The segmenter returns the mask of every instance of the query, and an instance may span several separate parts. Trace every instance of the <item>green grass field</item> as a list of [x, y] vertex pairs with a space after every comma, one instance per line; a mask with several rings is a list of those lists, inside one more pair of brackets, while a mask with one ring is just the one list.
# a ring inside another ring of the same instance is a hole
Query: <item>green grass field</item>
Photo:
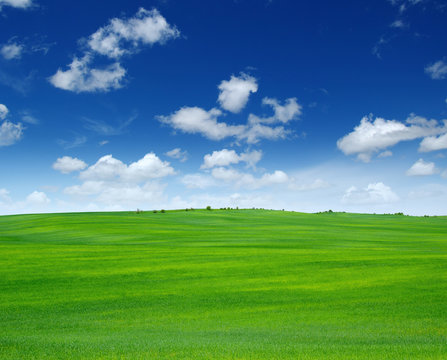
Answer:
[[0, 359], [19, 359], [447, 359], [447, 217], [414, 217], [391, 215], [317, 214], [254, 210], [196, 210], [159, 213], [92, 213], [6, 216], [0, 217]]

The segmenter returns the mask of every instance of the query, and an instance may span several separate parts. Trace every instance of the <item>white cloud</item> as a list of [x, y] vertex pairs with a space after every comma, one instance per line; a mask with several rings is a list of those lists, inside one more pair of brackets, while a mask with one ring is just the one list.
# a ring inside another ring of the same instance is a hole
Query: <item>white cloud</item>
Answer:
[[427, 152], [445, 149], [447, 149], [447, 134], [444, 134], [438, 137], [433, 136], [424, 138], [421, 142], [420, 144], [419, 151], [422, 152]]
[[28, 195], [26, 199], [26, 202], [30, 204], [37, 205], [41, 205], [50, 203], [50, 200], [44, 192], [34, 191], [34, 192]]
[[165, 155], [171, 158], [181, 160], [179, 161], [183, 162], [187, 161], [188, 157], [188, 153], [186, 150], [184, 151], [183, 152], [181, 148], [175, 148], [165, 153]]
[[272, 107], [274, 111], [274, 115], [270, 117], [265, 118], [261, 118], [250, 113], [249, 120], [250, 123], [266, 123], [270, 124], [278, 122], [285, 124], [291, 120], [297, 119], [302, 113], [302, 106], [298, 104], [296, 98], [292, 98], [286, 99], [285, 104], [281, 105], [277, 99], [265, 97], [262, 101], [263, 105], [268, 105]]
[[337, 141], [337, 146], [341, 151], [347, 155], [358, 154], [358, 158], [363, 161], [368, 162], [373, 154], [389, 147], [393, 146], [402, 141], [406, 141], [424, 137], [446, 133], [447, 129], [445, 125], [441, 127], [436, 120], [428, 120], [422, 117], [411, 115], [406, 121], [407, 125], [401, 122], [394, 120], [386, 120], [382, 118], [376, 118], [373, 122], [371, 117], [364, 117], [361, 121], [359, 125], [355, 127], [353, 131]]
[[350, 187], [345, 193], [342, 199], [342, 203], [357, 204], [377, 204], [394, 202], [399, 200], [399, 197], [394, 193], [390, 187], [386, 185], [381, 182], [369, 184], [365, 189], [359, 189], [354, 186]]
[[87, 137], [80, 135], [76, 135], [73, 140], [68, 140], [58, 139], [57, 142], [60, 146], [64, 147], [64, 149], [70, 149], [78, 147], [84, 145], [87, 141]]
[[287, 174], [283, 171], [277, 170], [272, 173], [266, 173], [260, 178], [255, 178], [252, 174], [240, 172], [234, 169], [221, 167], [216, 167], [218, 168], [213, 168], [211, 174], [213, 178], [229, 183], [236, 187], [246, 187], [250, 189], [256, 189], [262, 187], [279, 184], [284, 184], [289, 182], [289, 178]]
[[212, 168], [216, 166], [227, 166], [231, 164], [236, 164], [240, 162], [246, 162], [248, 166], [253, 167], [261, 160], [262, 156], [262, 151], [257, 151], [255, 150], [251, 152], [242, 153], [239, 155], [233, 150], [224, 149], [219, 151], [215, 151], [211, 154], [204, 155], [204, 162], [201, 166], [201, 169], [207, 169]]
[[409, 7], [416, 5], [422, 2], [424, 0], [389, 0], [389, 1], [392, 5], [397, 7], [399, 8], [399, 12], [402, 13], [406, 11]]
[[147, 182], [141, 185], [118, 182], [98, 181], [87, 181], [82, 184], [68, 187], [63, 192], [74, 197], [87, 198], [94, 196], [96, 202], [102, 203], [107, 205], [111, 208], [120, 209], [140, 207], [148, 207], [155, 204], [159, 205], [164, 199], [163, 195], [164, 185], [154, 182]]
[[174, 169], [170, 166], [169, 162], [164, 162], [159, 159], [154, 153], [150, 153], [145, 155], [142, 159], [130, 164], [122, 176], [123, 180], [130, 182], [139, 182], [146, 181], [152, 179], [160, 178], [175, 174]]
[[250, 152], [245, 152], [240, 154], [240, 160], [246, 163], [248, 167], [255, 168], [257, 163], [262, 159], [263, 154], [261, 150], [254, 150]]
[[289, 179], [288, 175], [284, 172], [280, 170], [273, 171], [275, 172], [271, 174], [268, 173], [263, 175], [260, 180], [260, 186], [266, 186], [276, 184], [282, 184], [286, 183], [290, 180]]
[[12, 202], [11, 201], [11, 199], [9, 195], [10, 194], [8, 190], [3, 188], [1, 188], [0, 191], [0, 204], [4, 204]]
[[162, 122], [168, 124], [174, 128], [190, 134], [199, 133], [211, 140], [221, 140], [227, 137], [241, 135], [244, 131], [244, 126], [238, 125], [239, 126], [229, 125], [223, 122], [218, 122], [217, 118], [223, 113], [219, 110], [214, 108], [208, 111], [198, 107], [184, 107], [169, 116], [159, 116], [158, 119]]
[[54, 86], [61, 89], [72, 91], [77, 93], [84, 92], [92, 92], [101, 91], [106, 92], [112, 89], [117, 89], [123, 86], [122, 82], [127, 71], [117, 62], [102, 69], [90, 68], [91, 56], [85, 55], [82, 59], [75, 58], [69, 66], [68, 70], [64, 71], [60, 69], [54, 75], [49, 78], [50, 83]]
[[186, 187], [191, 189], [196, 188], [202, 189], [213, 186], [216, 186], [216, 182], [211, 176], [202, 174], [186, 174], [181, 180], [181, 181]]
[[93, 165], [92, 165], [82, 172], [80, 174], [80, 178], [83, 180], [101, 181], [102, 180], [115, 180], [119, 177], [126, 171], [127, 167], [123, 162], [115, 158], [111, 155], [107, 155], [102, 157]]
[[9, 60], [15, 59], [19, 59], [21, 57], [23, 49], [23, 45], [15, 43], [9, 43], [11, 44], [6, 44], [1, 47], [0, 52], [4, 59]]
[[4, 121], [0, 126], [0, 146], [7, 146], [12, 145], [21, 139], [23, 135], [23, 127], [21, 123], [15, 124], [8, 121]]
[[432, 162], [426, 162], [422, 159], [420, 159], [414, 163], [411, 167], [411, 168], [406, 171], [406, 175], [409, 176], [426, 176], [435, 174], [439, 172], [439, 170], [434, 166], [436, 165]]
[[39, 120], [35, 117], [28, 111], [22, 111], [21, 114], [21, 120], [26, 123], [35, 125], [38, 124], [39, 124]]
[[390, 157], [393, 155], [392, 151], [387, 150], [382, 152], [378, 155], [379, 158], [383, 158]]
[[73, 158], [68, 156], [65, 156], [61, 158], [58, 158], [54, 164], [52, 165], [53, 169], [54, 169], [61, 172], [61, 173], [66, 174], [76, 171], [78, 171], [82, 170], [87, 167], [87, 164], [83, 161], [77, 158]]
[[30, 7], [33, 5], [32, 0], [0, 0], [0, 12], [3, 6], [10, 6], [12, 7], [25, 9]]
[[194, 134], [198, 133], [211, 140], [221, 140], [228, 137], [234, 137], [238, 140], [244, 140], [251, 145], [257, 143], [262, 139], [267, 139], [271, 140], [284, 139], [290, 132], [282, 126], [272, 127], [256, 123], [245, 125], [228, 125], [227, 123], [218, 121], [218, 117], [223, 114], [220, 110], [214, 108], [208, 111], [198, 107], [184, 107], [169, 116], [158, 116], [157, 119], [163, 123], [167, 124], [176, 129], [190, 134]]
[[[250, 113], [247, 123], [243, 125], [230, 125], [222, 121], [218, 121], [219, 117], [224, 115], [221, 110], [214, 108], [208, 111], [198, 107], [184, 107], [170, 115], [166, 116], [157, 116], [158, 120], [176, 129], [190, 134], [197, 133], [201, 134], [207, 138], [213, 140], [221, 140], [228, 137], [233, 137], [238, 141], [245, 141], [249, 144], [253, 144], [257, 143], [262, 139], [276, 140], [286, 138], [290, 131], [281, 126], [276, 127], [264, 125], [262, 123], [272, 124], [277, 123], [285, 124], [291, 120], [296, 119], [301, 113], [301, 105], [298, 104], [296, 98], [288, 98], [282, 106], [279, 101], [273, 98], [263, 98], [263, 104], [271, 106], [274, 111], [274, 115], [270, 117], [259, 117]], [[240, 78], [232, 76], [230, 81], [224, 81], [218, 86], [221, 91], [219, 98], [223, 108], [228, 110], [232, 109], [235, 113], [244, 106], [250, 93], [247, 89], [257, 89], [257, 85], [254, 78], [242, 74]]]
[[231, 76], [231, 78], [228, 82], [227, 80], [222, 81], [218, 87], [220, 93], [218, 97], [218, 101], [223, 109], [227, 110], [234, 113], [239, 113], [246, 105], [249, 99], [250, 93], [256, 93], [258, 89], [258, 86], [255, 78], [246, 74], [242, 73], [239, 77]]
[[232, 164], [236, 164], [241, 161], [239, 155], [233, 150], [224, 149], [219, 151], [215, 151], [211, 154], [206, 154], [204, 157], [204, 161], [202, 165], [201, 164], [201, 169], [208, 169], [217, 166], [226, 166]]
[[124, 55], [132, 54], [138, 51], [140, 44], [164, 43], [168, 39], [178, 37], [180, 33], [176, 28], [169, 25], [156, 9], [148, 11], [141, 7], [134, 17], [123, 19], [113, 18], [107, 26], [102, 27], [92, 34], [86, 42], [88, 49], [81, 58], [75, 57], [70, 65], [68, 70], [64, 71], [59, 68], [57, 72], [48, 79], [55, 87], [74, 92], [83, 92], [108, 91], [122, 87], [126, 71], [118, 61], [102, 68], [95, 68], [90, 65], [94, 60], [96, 55], [103, 55], [113, 59], [118, 59]]
[[392, 23], [391, 22], [390, 27], [397, 28], [404, 28], [408, 26], [402, 21], [403, 20], [398, 19], [396, 20]]
[[83, 180], [83, 184], [70, 186], [64, 189], [64, 193], [73, 197], [83, 199], [93, 197], [95, 202], [106, 204], [109, 208], [122, 209], [133, 207], [145, 207], [159, 205], [165, 200], [163, 193], [165, 185], [158, 183], [156, 180], [166, 176], [175, 174], [174, 169], [166, 162], [161, 161], [154, 153], [148, 153], [141, 159], [128, 165], [110, 155], [103, 156], [96, 163], [80, 173], [79, 179]]
[[119, 58], [126, 54], [130, 54], [137, 51], [140, 44], [148, 44], [163, 43], [172, 38], [176, 38], [181, 34], [178, 30], [167, 23], [166, 19], [155, 9], [149, 11], [141, 7], [134, 17], [126, 19], [121, 19], [115, 18], [110, 20], [109, 24], [99, 29], [88, 38], [88, 45], [93, 51], [111, 58]]
[[82, 196], [87, 196], [100, 193], [105, 186], [105, 182], [103, 181], [86, 181], [80, 185], [76, 185], [68, 187], [64, 189], [64, 193], [69, 195]]
[[149, 206], [154, 203], [158, 204], [158, 205], [164, 202], [163, 196], [164, 186], [155, 182], [148, 182], [142, 185], [130, 184], [123, 185], [121, 184], [107, 184], [96, 199], [96, 201], [110, 205], [133, 206], [133, 207], [142, 206]]
[[131, 183], [138, 183], [152, 179], [161, 178], [166, 176], [175, 174], [174, 169], [170, 166], [169, 162], [163, 162], [153, 153], [148, 153], [141, 159], [132, 163], [128, 166], [121, 161], [115, 158], [111, 155], [107, 155], [100, 158], [96, 163], [80, 173], [80, 180], [97, 181], [119, 181]]
[[239, 136], [240, 139], [244, 139], [250, 144], [254, 144], [258, 143], [262, 139], [267, 139], [272, 140], [285, 139], [290, 132], [291, 131], [287, 130], [282, 126], [275, 127], [271, 127], [260, 124], [256, 124], [246, 127], [245, 131]]
[[430, 65], [425, 68], [425, 72], [433, 79], [445, 79], [447, 76], [447, 63], [442, 60], [440, 60]]
[[9, 112], [8, 108], [3, 104], [0, 104], [0, 120], [1, 120], [5, 119], [7, 115]]

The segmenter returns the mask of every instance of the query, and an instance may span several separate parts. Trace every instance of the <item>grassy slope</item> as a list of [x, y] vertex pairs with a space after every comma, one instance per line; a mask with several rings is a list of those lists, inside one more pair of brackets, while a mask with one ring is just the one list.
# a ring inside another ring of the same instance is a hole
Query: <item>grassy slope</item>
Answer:
[[199, 359], [388, 359], [447, 358], [447, 217], [418, 218], [401, 216], [337, 214], [305, 214], [251, 210], [227, 211], [197, 211], [192, 212], [142, 213], [109, 213], [11, 216], [0, 217], [0, 359], [53, 359], [70, 358], [139, 359], [176, 358]]

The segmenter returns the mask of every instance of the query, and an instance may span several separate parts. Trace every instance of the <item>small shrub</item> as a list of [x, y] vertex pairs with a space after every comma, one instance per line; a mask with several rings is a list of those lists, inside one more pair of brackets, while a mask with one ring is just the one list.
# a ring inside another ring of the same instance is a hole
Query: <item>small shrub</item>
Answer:
[[165, 210], [163, 209], [162, 208], [160, 212], [162, 213], [165, 213]]
[[153, 213], [157, 213], [157, 210], [153, 210]]

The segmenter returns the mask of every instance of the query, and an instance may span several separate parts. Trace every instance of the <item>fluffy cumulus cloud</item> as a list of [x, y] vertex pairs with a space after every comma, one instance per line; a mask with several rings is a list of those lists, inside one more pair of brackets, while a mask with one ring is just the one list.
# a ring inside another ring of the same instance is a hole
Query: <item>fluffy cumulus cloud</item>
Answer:
[[28, 195], [26, 199], [27, 203], [34, 205], [41, 205], [50, 203], [50, 199], [48, 197], [44, 192], [34, 191], [34, 192], [29, 195]]
[[296, 98], [291, 98], [287, 99], [282, 106], [277, 99], [265, 97], [262, 102], [264, 106], [265, 105], [271, 106], [274, 112], [274, 115], [269, 117], [259, 117], [250, 113], [249, 120], [250, 123], [266, 123], [270, 124], [279, 122], [285, 124], [291, 120], [295, 120], [301, 115], [302, 111], [302, 106], [298, 104]]
[[157, 116], [158, 120], [165, 124], [169, 125], [173, 128], [189, 134], [200, 134], [211, 140], [221, 140], [230, 137], [245, 141], [250, 144], [258, 143], [262, 139], [267, 139], [271, 140], [284, 139], [290, 132], [282, 126], [271, 127], [258, 123], [250, 123], [246, 125], [231, 125], [217, 119], [223, 114], [219, 109], [214, 108], [208, 111], [198, 107], [184, 107], [169, 116]]
[[23, 127], [21, 123], [15, 124], [13, 123], [8, 121], [4, 121], [0, 126], [0, 146], [7, 146], [15, 144], [18, 141], [22, 138], [23, 134]]
[[7, 107], [3, 104], [0, 104], [0, 120], [1, 120], [5, 119], [9, 111]]
[[373, 121], [371, 117], [364, 117], [361, 121], [359, 125], [355, 127], [353, 131], [337, 141], [337, 145], [340, 150], [347, 155], [357, 154], [359, 159], [366, 162], [370, 161], [373, 154], [397, 144], [402, 141], [406, 141], [447, 133], [447, 128], [445, 122], [442, 126], [435, 120], [428, 120], [422, 117], [411, 115], [404, 123], [394, 120], [386, 120], [382, 118], [377, 118]]
[[175, 148], [165, 153], [165, 155], [171, 158], [179, 160], [180, 162], [184, 162], [187, 161], [188, 157], [188, 153], [185, 149], [183, 152], [181, 148]]
[[239, 77], [231, 76], [231, 79], [222, 81], [218, 87], [220, 92], [218, 97], [218, 101], [223, 109], [227, 110], [234, 113], [239, 113], [246, 105], [248, 101], [250, 94], [257, 92], [258, 88], [257, 82], [255, 78], [246, 74], [242, 73]]
[[128, 165], [110, 155], [103, 156], [97, 162], [86, 169], [80, 172], [79, 177], [83, 182], [81, 184], [68, 187], [64, 189], [64, 193], [76, 198], [85, 198], [89, 199], [93, 197], [95, 201], [109, 206], [116, 209], [123, 209], [136, 206], [141, 207], [145, 207], [160, 203], [164, 198], [163, 192], [165, 185], [159, 183], [158, 180], [167, 176], [176, 174], [168, 162], [163, 162], [153, 153], [148, 153], [142, 158]]
[[425, 72], [433, 79], [439, 80], [441, 79], [445, 79], [447, 76], [447, 64], [444, 60], [440, 60], [430, 65], [425, 68]]
[[246, 162], [248, 166], [253, 167], [261, 160], [262, 156], [262, 151], [258, 151], [256, 150], [249, 152], [242, 153], [239, 155], [233, 150], [224, 149], [219, 151], [215, 151], [211, 154], [205, 155], [203, 164], [201, 165], [201, 169], [209, 169], [218, 166], [227, 166], [232, 164], [236, 164], [240, 162]]
[[9, 6], [17, 8], [25, 9], [30, 7], [33, 5], [32, 0], [0, 0], [0, 12], [3, 6]]
[[406, 175], [409, 176], [424, 176], [433, 175], [439, 172], [439, 170], [438, 170], [433, 162], [426, 162], [422, 159], [420, 159], [414, 163], [411, 167], [411, 168], [407, 170]]
[[420, 152], [427, 152], [439, 150], [447, 149], [447, 133], [437, 137], [435, 136], [426, 137], [421, 141], [419, 149]]
[[61, 173], [66, 174], [76, 171], [78, 171], [82, 170], [87, 167], [87, 164], [83, 161], [77, 158], [73, 158], [68, 156], [63, 156], [65, 157], [58, 158], [54, 164], [52, 165], [53, 169], [54, 169], [61, 172]]
[[128, 165], [110, 155], [102, 156], [96, 163], [80, 173], [80, 179], [88, 181], [119, 181], [133, 183], [137, 183], [153, 179], [161, 178], [166, 176], [175, 174], [174, 169], [170, 166], [169, 162], [163, 162], [153, 153], [147, 154], [141, 159]]
[[[123, 56], [135, 53], [140, 49], [141, 45], [163, 43], [169, 39], [178, 37], [180, 33], [176, 28], [169, 25], [164, 17], [155, 9], [149, 11], [142, 8], [133, 17], [125, 19], [114, 18], [105, 26], [100, 28], [85, 41], [86, 49], [82, 57], [75, 57], [66, 70], [59, 69], [49, 80], [52, 85], [60, 89], [76, 92], [93, 92], [100, 91], [105, 92], [122, 87], [126, 72], [118, 60]], [[102, 68], [97, 68], [93, 65], [96, 56], [105, 56], [114, 60], [114, 62]]]
[[0, 49], [0, 53], [4, 59], [8, 60], [17, 59], [21, 58], [23, 50], [23, 45], [15, 43], [10, 43], [8, 44], [4, 44]]
[[110, 20], [109, 24], [99, 29], [88, 38], [88, 45], [92, 51], [105, 56], [116, 59], [122, 57], [123, 55], [130, 54], [137, 51], [140, 45], [151, 45], [157, 43], [165, 43], [167, 40], [178, 37], [180, 33], [176, 28], [168, 24], [165, 18], [155, 9], [149, 11], [141, 7], [134, 17], [126, 19], [121, 19], [115, 18]]
[[104, 92], [122, 87], [122, 82], [127, 71], [117, 62], [101, 69], [90, 67], [91, 56], [87, 55], [80, 59], [75, 58], [69, 66], [69, 69], [64, 71], [60, 69], [54, 75], [49, 78], [50, 83], [54, 86], [61, 89], [72, 91], [77, 93], [84, 92], [95, 92], [100, 91]]
[[[169, 125], [173, 128], [189, 134], [200, 134], [211, 140], [221, 140], [232, 136], [237, 141], [244, 141], [250, 144], [257, 144], [261, 139], [276, 140], [285, 138], [292, 132], [283, 126], [291, 120], [297, 119], [301, 113], [301, 105], [298, 104], [296, 98], [287, 98], [283, 104], [275, 98], [263, 98], [263, 104], [269, 106], [273, 109], [274, 115], [267, 117], [261, 117], [251, 114], [248, 117], [246, 124], [240, 125], [229, 124], [223, 121], [219, 121], [219, 118], [225, 115], [220, 109], [213, 108], [208, 111], [199, 107], [184, 107], [168, 116], [157, 116], [158, 120]], [[219, 98], [222, 108], [236, 113], [240, 111], [245, 105], [251, 92], [257, 91], [257, 84], [255, 79], [243, 73], [240, 77], [236, 77], [232, 76], [230, 81], [223, 81], [219, 86], [220, 91]]]
[[390, 187], [381, 182], [369, 184], [366, 188], [360, 189], [354, 186], [350, 187], [345, 193], [342, 199], [342, 203], [351, 204], [379, 204], [390, 203], [398, 201], [399, 197], [394, 193]]
[[236, 136], [240, 136], [244, 131], [246, 127], [239, 125], [228, 125], [223, 122], [218, 122], [218, 117], [223, 113], [218, 109], [214, 108], [208, 111], [198, 107], [184, 107], [169, 116], [159, 116], [158, 119], [163, 123], [168, 124], [177, 130], [192, 134], [197, 133], [201, 134], [207, 138], [213, 140], [221, 140], [227, 137]]

